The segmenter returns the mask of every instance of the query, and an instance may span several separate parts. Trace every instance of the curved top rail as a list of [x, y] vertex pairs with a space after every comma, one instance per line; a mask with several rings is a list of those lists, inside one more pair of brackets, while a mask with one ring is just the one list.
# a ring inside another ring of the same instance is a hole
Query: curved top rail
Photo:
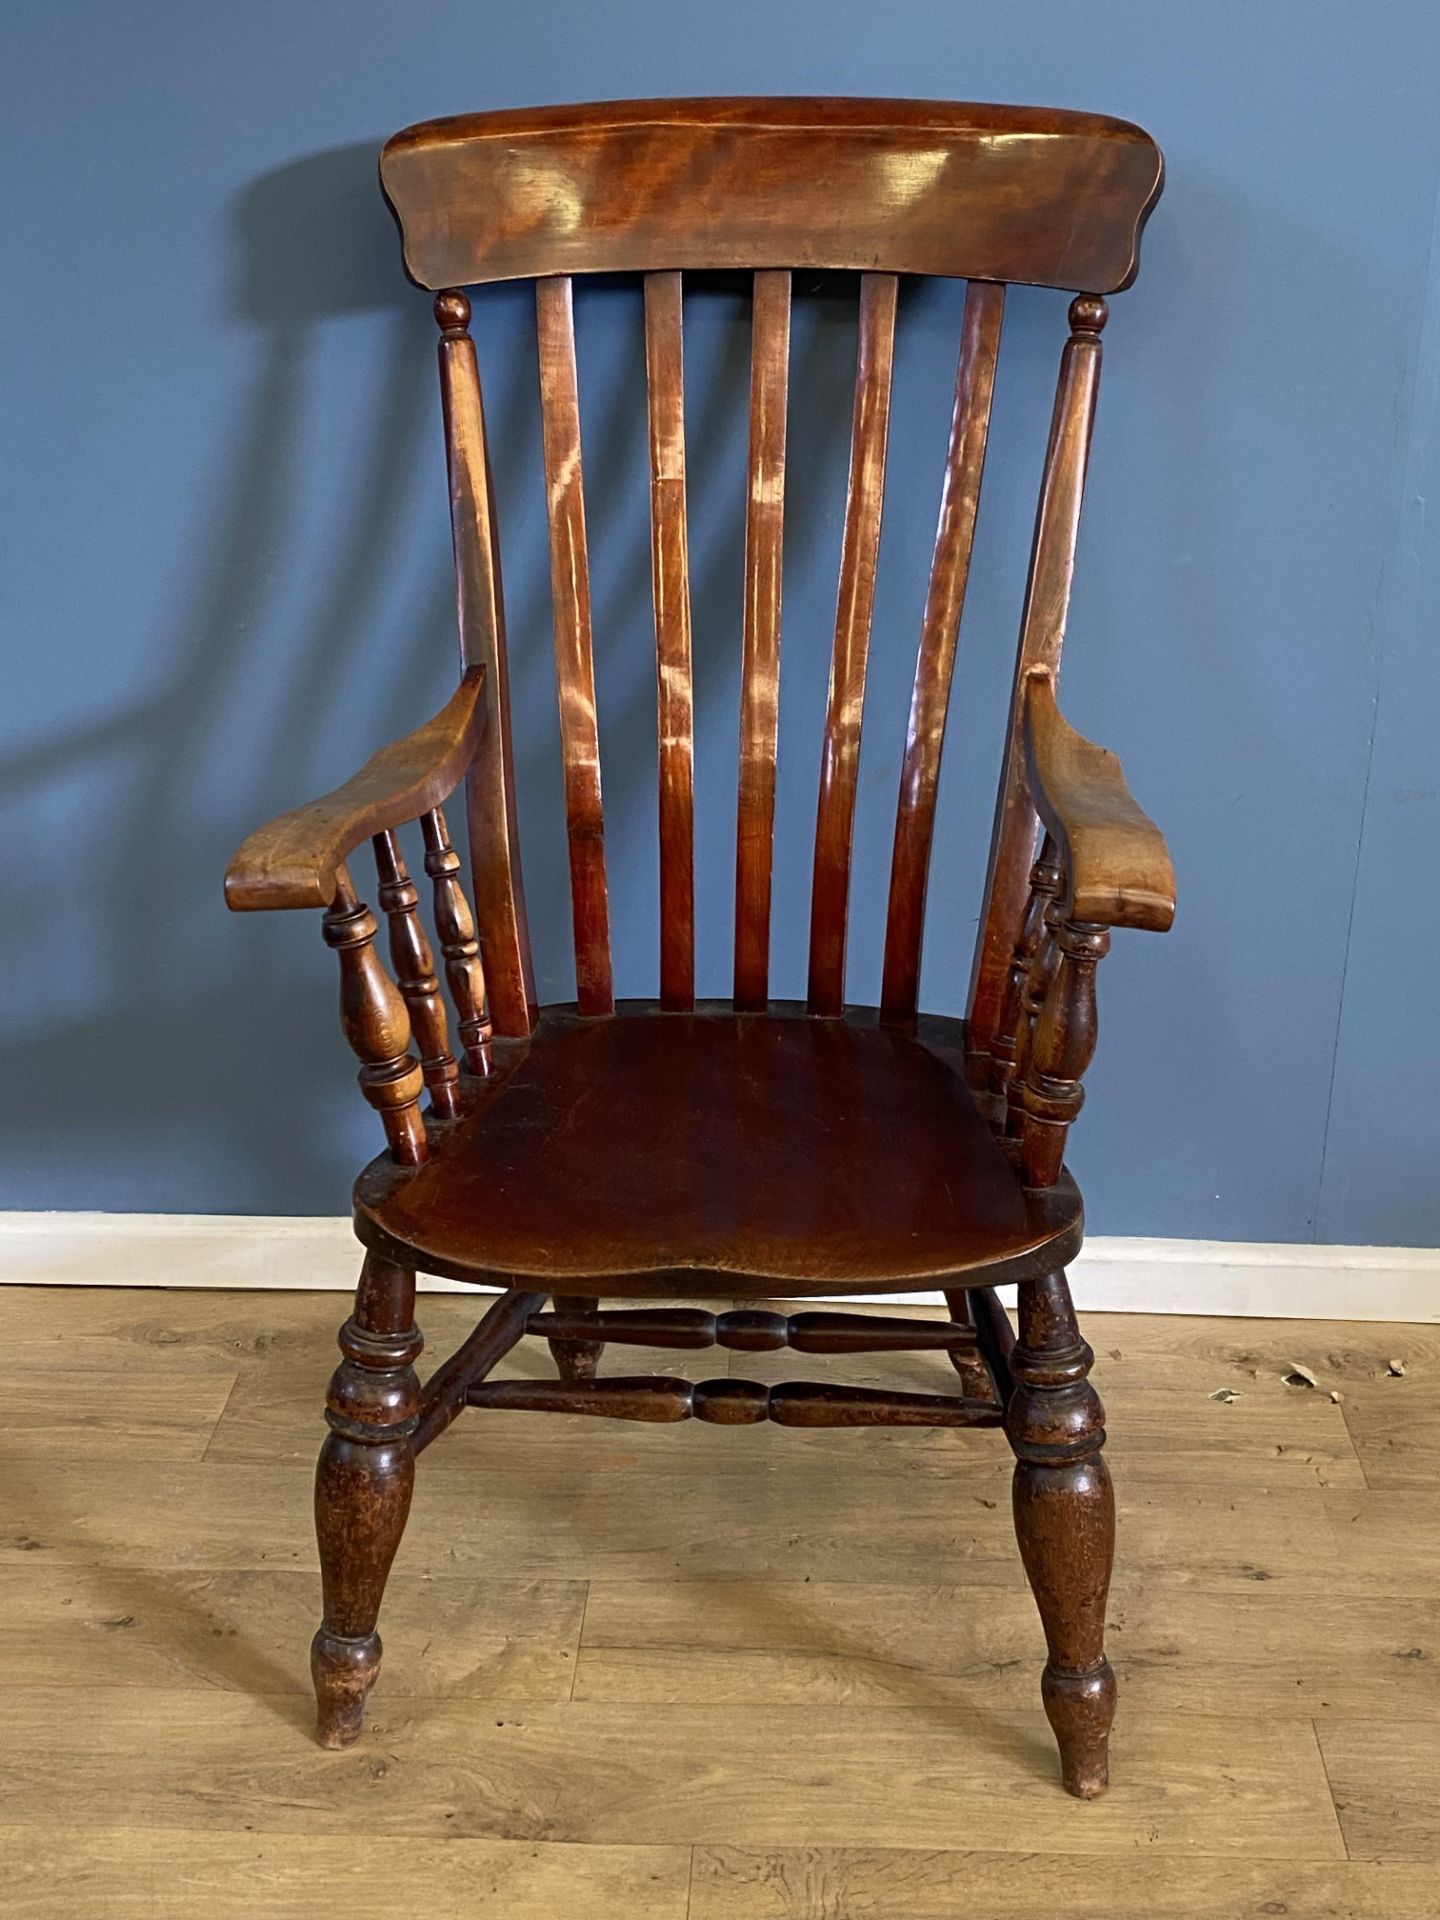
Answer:
[[1139, 235], [1162, 187], [1164, 161], [1151, 136], [1125, 120], [1053, 109], [904, 100], [744, 97], [633, 101], [481, 113], [423, 122], [392, 136], [380, 157], [381, 184], [401, 226], [407, 271], [420, 286], [438, 289], [512, 278], [591, 272], [786, 267], [887, 271], [1036, 284], [1101, 294], [1124, 288], [1137, 272]]

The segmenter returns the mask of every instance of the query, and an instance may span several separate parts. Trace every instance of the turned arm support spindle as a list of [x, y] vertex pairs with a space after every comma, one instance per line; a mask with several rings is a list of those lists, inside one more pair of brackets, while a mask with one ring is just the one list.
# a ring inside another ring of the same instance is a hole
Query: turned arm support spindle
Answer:
[[405, 1002], [374, 950], [378, 925], [368, 907], [358, 900], [344, 862], [337, 867], [334, 897], [323, 918], [324, 941], [337, 953], [341, 972], [341, 1022], [346, 1038], [362, 1064], [358, 1079], [365, 1098], [379, 1112], [393, 1158], [402, 1165], [420, 1165], [427, 1159], [428, 1149], [419, 1105], [425, 1084], [422, 1069], [410, 1053], [411, 1029]]
[[[446, 1119], [459, 1113], [458, 1065], [450, 1051], [432, 951], [418, 916], [418, 893], [410, 880], [395, 834], [400, 824], [423, 818], [427, 869], [435, 879], [437, 923], [468, 1062], [478, 1072], [489, 1071], [489, 1026], [473, 919], [457, 877], [460, 864], [449, 843], [439, 806], [473, 767], [485, 723], [485, 667], [473, 663], [445, 707], [415, 732], [378, 750], [356, 776], [334, 792], [276, 818], [251, 835], [232, 859], [226, 877], [226, 904], [239, 911], [324, 907], [324, 938], [341, 959], [342, 1019], [347, 1037], [362, 1063], [361, 1088], [382, 1117], [392, 1154], [402, 1164], [419, 1165], [428, 1154], [417, 1102], [428, 1085], [435, 1115]], [[355, 895], [345, 858], [368, 838], [374, 847], [398, 990], [373, 950], [377, 921]], [[410, 1058], [412, 1022], [422, 1061]]]
[[1047, 893], [1038, 950], [1031, 959], [1016, 1038], [1015, 1064], [1007, 1089], [1011, 1109], [1006, 1131], [1019, 1134], [1022, 1175], [1029, 1188], [1051, 1187], [1059, 1178], [1068, 1130], [1084, 1102], [1081, 1080], [1093, 1057], [1097, 1034], [1095, 969], [1107, 950], [1112, 926], [1165, 932], [1174, 920], [1175, 878], [1163, 836], [1131, 797], [1118, 759], [1073, 730], [1058, 709], [1052, 672], [1036, 670], [1026, 680], [1024, 718], [1027, 778], [1036, 809], [1047, 831], [1040, 861], [1033, 870], [1027, 932], [1040, 894]]
[[1001, 1119], [1005, 1117], [1013, 1089], [1023, 1082], [1033, 1019], [1043, 1002], [1048, 980], [1045, 971], [1050, 955], [1046, 913], [1058, 894], [1062, 878], [1053, 839], [1048, 833], [1030, 875], [1030, 894], [1009, 967], [999, 1022], [990, 1050], [989, 1087]]
[[375, 836], [373, 843], [379, 878], [378, 900], [389, 924], [391, 957], [396, 980], [407, 1009], [420, 1056], [422, 1073], [436, 1116], [453, 1119], [460, 1111], [458, 1066], [448, 1046], [446, 1015], [429, 942], [418, 913], [418, 891], [410, 879], [396, 834], [388, 830]]
[[1022, 1095], [1021, 1168], [1026, 1187], [1052, 1187], [1060, 1176], [1068, 1130], [1084, 1103], [1082, 1079], [1093, 1057], [1097, 1036], [1095, 968], [1109, 948], [1109, 930], [1094, 924], [1066, 920], [1055, 939], [1058, 964], [1033, 1034]]
[[470, 905], [458, 876], [461, 863], [452, 846], [443, 812], [438, 806], [424, 814], [421, 823], [425, 846], [425, 868], [433, 883], [435, 926], [445, 964], [446, 976], [456, 1010], [461, 1042], [471, 1071], [482, 1076], [490, 1072], [492, 1028], [487, 1005], [484, 973]]

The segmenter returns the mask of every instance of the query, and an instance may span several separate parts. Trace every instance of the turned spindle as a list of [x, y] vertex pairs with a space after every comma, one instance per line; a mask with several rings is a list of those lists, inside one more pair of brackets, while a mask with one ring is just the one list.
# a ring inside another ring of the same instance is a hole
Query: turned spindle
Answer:
[[1104, 926], [1071, 921], [1063, 924], [1057, 936], [1058, 965], [1034, 1029], [1022, 1096], [1021, 1167], [1026, 1187], [1050, 1188], [1060, 1176], [1068, 1130], [1084, 1104], [1083, 1076], [1093, 1057], [1097, 1038], [1096, 967], [1109, 948], [1110, 934]]
[[445, 966], [446, 977], [455, 1006], [460, 1036], [468, 1064], [475, 1075], [487, 1075], [491, 1066], [491, 1025], [487, 1009], [484, 974], [470, 906], [458, 877], [461, 863], [451, 844], [443, 812], [438, 807], [424, 816], [421, 823], [425, 847], [424, 865], [433, 883], [435, 924]]
[[457, 1063], [448, 1046], [446, 1014], [431, 949], [418, 913], [418, 892], [410, 878], [396, 834], [386, 831], [374, 836], [373, 844], [379, 878], [378, 901], [388, 920], [391, 958], [397, 984], [408, 1010], [422, 1072], [435, 1114], [453, 1119], [460, 1111]]
[[337, 953], [341, 971], [341, 1024], [347, 1040], [362, 1064], [358, 1080], [365, 1098], [379, 1112], [394, 1160], [408, 1166], [424, 1163], [428, 1150], [419, 1104], [425, 1085], [420, 1065], [410, 1054], [411, 1029], [405, 1002], [373, 949], [379, 926], [369, 908], [357, 899], [347, 868], [343, 864], [336, 870], [334, 898], [322, 921], [324, 941]]
[[1042, 911], [1042, 924], [1021, 997], [1020, 1019], [1016, 1034], [1014, 1067], [1007, 1083], [1004, 1129], [1008, 1137], [1017, 1138], [1022, 1135], [1024, 1122], [1023, 1089], [1029, 1066], [1035, 1031], [1060, 964], [1059, 934], [1064, 924], [1064, 907], [1057, 896], [1045, 901]]
[[[990, 1048], [989, 1087], [1002, 1122], [1008, 1114], [1012, 1084], [1023, 1077], [1024, 1067], [1019, 1058], [1020, 1034], [1024, 1028], [1027, 1052], [1032, 1015], [1026, 998], [1032, 972], [1046, 934], [1045, 914], [1059, 892], [1062, 878], [1054, 842], [1048, 833], [1030, 874], [1030, 894], [1010, 962], [997, 1031]], [[1040, 990], [1035, 1011], [1043, 1004], [1043, 982], [1036, 982]]]

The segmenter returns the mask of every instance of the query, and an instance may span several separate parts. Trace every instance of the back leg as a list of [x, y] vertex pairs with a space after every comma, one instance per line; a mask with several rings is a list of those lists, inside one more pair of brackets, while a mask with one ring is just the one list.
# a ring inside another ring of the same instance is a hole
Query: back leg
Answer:
[[414, 1480], [413, 1434], [419, 1414], [419, 1387], [413, 1364], [423, 1345], [414, 1321], [415, 1274], [369, 1253], [365, 1261], [351, 1317], [340, 1330], [339, 1343], [344, 1357], [330, 1384], [326, 1416], [330, 1429], [320, 1455], [315, 1483], [315, 1513], [322, 1572], [323, 1619], [312, 1645], [311, 1663], [317, 1701], [317, 1740], [328, 1749], [349, 1746], [360, 1736], [365, 1702], [378, 1674], [382, 1648], [376, 1625], [386, 1580], [408, 1516]]
[[1079, 1798], [1096, 1797], [1108, 1784], [1108, 1739], [1115, 1708], [1116, 1683], [1104, 1651], [1105, 1611], [1114, 1552], [1115, 1512], [1110, 1477], [1100, 1450], [1104, 1443], [1103, 1408], [1088, 1376], [1094, 1354], [1081, 1337], [1063, 1272], [1019, 1286], [1019, 1339], [1009, 1359], [1016, 1386], [1007, 1411], [1006, 1430], [1016, 1457], [1013, 1492], [1015, 1526], [1024, 1564], [1046, 1634], [1049, 1656], [1042, 1679], [1042, 1699], [1060, 1749], [1064, 1786]]
[[[568, 1340], [551, 1339], [547, 1342], [554, 1357], [561, 1378], [569, 1381], [588, 1382], [595, 1380], [599, 1360], [604, 1352], [604, 1342], [600, 1340]], [[567, 1296], [555, 1295], [554, 1301], [555, 1310], [569, 1314], [594, 1317], [597, 1310], [597, 1299], [589, 1296]]]
[[[962, 1391], [966, 1398], [992, 1405], [998, 1404], [997, 1386], [978, 1347], [950, 1351], [949, 1358], [962, 1383]], [[946, 1290], [944, 1296], [952, 1321], [959, 1325], [965, 1325], [974, 1330], [976, 1324], [969, 1294], [966, 1290]]]

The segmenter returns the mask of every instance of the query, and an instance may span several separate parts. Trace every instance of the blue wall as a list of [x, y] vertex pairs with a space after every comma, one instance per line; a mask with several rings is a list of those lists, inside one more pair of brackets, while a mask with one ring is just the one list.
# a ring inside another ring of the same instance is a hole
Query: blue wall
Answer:
[[[919, 0], [677, 8], [671, 0], [500, 7], [446, 0], [249, 0], [243, 8], [16, 0], [0, 25], [8, 309], [5, 449], [4, 980], [8, 1096], [0, 1113], [0, 1206], [335, 1212], [376, 1137], [333, 1023], [333, 977], [312, 919], [227, 917], [218, 878], [235, 840], [266, 814], [323, 789], [445, 697], [454, 667], [429, 304], [406, 285], [373, 172], [380, 139], [411, 119], [476, 107], [653, 92], [895, 92], [1077, 105], [1138, 118], [1166, 147], [1170, 174], [1135, 291], [1115, 301], [1064, 691], [1074, 721], [1123, 754], [1136, 792], [1171, 834], [1183, 895], [1173, 936], [1119, 938], [1102, 980], [1105, 1033], [1074, 1155], [1096, 1232], [1430, 1243], [1440, 1239], [1440, 1044], [1433, 1012], [1440, 544], [1427, 514], [1440, 366], [1432, 236], [1440, 177], [1440, 18], [1430, 1], [1156, 5], [1135, 0], [952, 7]], [[582, 298], [579, 319], [591, 501], [605, 770], [620, 987], [655, 988], [654, 745], [637, 298], [605, 287]], [[1064, 299], [1014, 294], [945, 781], [924, 994], [941, 1010], [963, 1002], [1003, 701]], [[797, 321], [791, 468], [806, 484], [788, 542], [775, 990], [802, 987], [808, 852], [844, 473], [854, 314], [831, 295], [805, 297]], [[724, 990], [732, 859], [745, 316], [723, 290], [693, 312], [691, 448], [697, 605], [702, 987]], [[953, 371], [960, 290], [942, 286], [906, 300], [894, 435], [906, 477], [891, 490], [858, 833], [852, 994], [874, 997], [896, 772]], [[528, 876], [545, 994], [568, 994], [567, 907], [527, 310], [505, 291], [476, 302], [505, 501]]]

